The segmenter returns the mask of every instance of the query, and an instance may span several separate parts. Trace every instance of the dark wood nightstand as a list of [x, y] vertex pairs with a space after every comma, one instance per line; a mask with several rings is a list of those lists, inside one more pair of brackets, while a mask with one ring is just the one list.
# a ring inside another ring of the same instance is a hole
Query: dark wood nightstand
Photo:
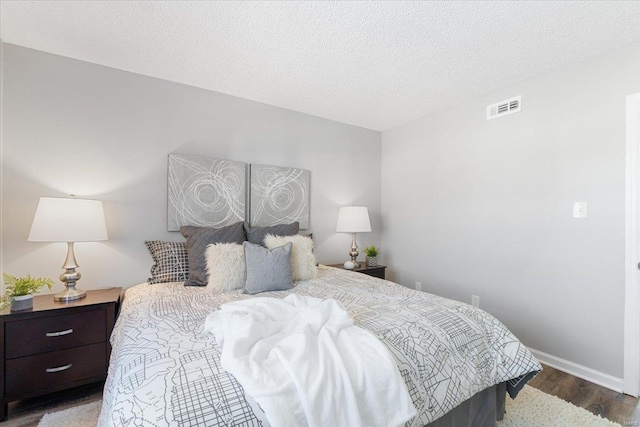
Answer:
[[[349, 271], [352, 271], [362, 273], [371, 276], [383, 279], [385, 279], [385, 270], [387, 267], [383, 265], [379, 265], [375, 267], [368, 267], [365, 262], [361, 262], [359, 268], [355, 268]], [[343, 264], [335, 264], [328, 266], [332, 267], [341, 269], [346, 270]]]
[[53, 295], [39, 295], [34, 297], [33, 308], [12, 313], [8, 307], [0, 312], [0, 332], [2, 365], [0, 369], [0, 420], [7, 419], [7, 402], [37, 396], [103, 380], [106, 378], [111, 348], [109, 341], [110, 335], [113, 329], [119, 305], [122, 288], [88, 290], [85, 298], [67, 303], [53, 301]]

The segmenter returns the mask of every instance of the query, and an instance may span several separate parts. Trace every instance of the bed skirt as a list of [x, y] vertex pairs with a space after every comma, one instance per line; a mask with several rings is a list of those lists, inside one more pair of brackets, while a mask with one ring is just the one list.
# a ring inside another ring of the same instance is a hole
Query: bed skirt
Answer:
[[506, 383], [501, 383], [488, 388], [476, 394], [469, 399], [463, 402], [451, 411], [433, 422], [426, 425], [426, 427], [496, 427], [496, 420], [502, 420], [505, 412], [506, 388]]

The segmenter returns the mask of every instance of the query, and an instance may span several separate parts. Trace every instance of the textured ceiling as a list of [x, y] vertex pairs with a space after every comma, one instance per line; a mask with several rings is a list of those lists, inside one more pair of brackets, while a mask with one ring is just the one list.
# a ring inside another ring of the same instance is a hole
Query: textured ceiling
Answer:
[[0, 36], [5, 42], [216, 91], [376, 130], [384, 130], [559, 67], [640, 40], [640, 2], [231, 2], [1, 1]]

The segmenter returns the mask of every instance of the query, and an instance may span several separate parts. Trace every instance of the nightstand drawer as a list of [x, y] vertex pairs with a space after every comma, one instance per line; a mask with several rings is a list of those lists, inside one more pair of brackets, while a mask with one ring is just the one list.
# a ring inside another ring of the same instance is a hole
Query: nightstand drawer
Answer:
[[10, 397], [39, 390], [96, 377], [106, 376], [106, 342], [77, 348], [62, 350], [14, 359], [6, 361], [6, 397]]
[[384, 279], [385, 279], [385, 267], [379, 267], [381, 268], [375, 267], [370, 267], [366, 270], [361, 271], [361, 272], [370, 276], [379, 278]]
[[[350, 271], [356, 272], [378, 278], [385, 279], [385, 272], [387, 267], [383, 265], [379, 265], [374, 267], [370, 267], [363, 262], [360, 267], [349, 270]], [[345, 270], [344, 266], [345, 265], [341, 264], [328, 265], [334, 268]]]
[[42, 353], [106, 341], [106, 311], [98, 309], [70, 314], [36, 318], [5, 323], [6, 360], [19, 357]]

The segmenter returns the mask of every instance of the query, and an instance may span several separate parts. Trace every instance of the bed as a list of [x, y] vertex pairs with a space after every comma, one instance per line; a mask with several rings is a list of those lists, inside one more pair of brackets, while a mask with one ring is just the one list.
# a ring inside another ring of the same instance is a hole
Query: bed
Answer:
[[[299, 282], [292, 290], [261, 293], [256, 296], [282, 298], [292, 293], [324, 299], [332, 298], [341, 302], [357, 325], [374, 333], [391, 351], [417, 410], [417, 416], [406, 426], [475, 425], [495, 425], [495, 419], [503, 414], [505, 390], [513, 397], [542, 368], [527, 348], [500, 322], [488, 313], [465, 304], [423, 292], [417, 292], [394, 283], [357, 273], [321, 266], [316, 278]], [[139, 284], [128, 289], [111, 339], [113, 347], [99, 426], [268, 426], [264, 413], [234, 378], [223, 369], [220, 363], [220, 352], [213, 337], [202, 330], [205, 318], [222, 304], [252, 297], [239, 291], [216, 293], [178, 283]]]

